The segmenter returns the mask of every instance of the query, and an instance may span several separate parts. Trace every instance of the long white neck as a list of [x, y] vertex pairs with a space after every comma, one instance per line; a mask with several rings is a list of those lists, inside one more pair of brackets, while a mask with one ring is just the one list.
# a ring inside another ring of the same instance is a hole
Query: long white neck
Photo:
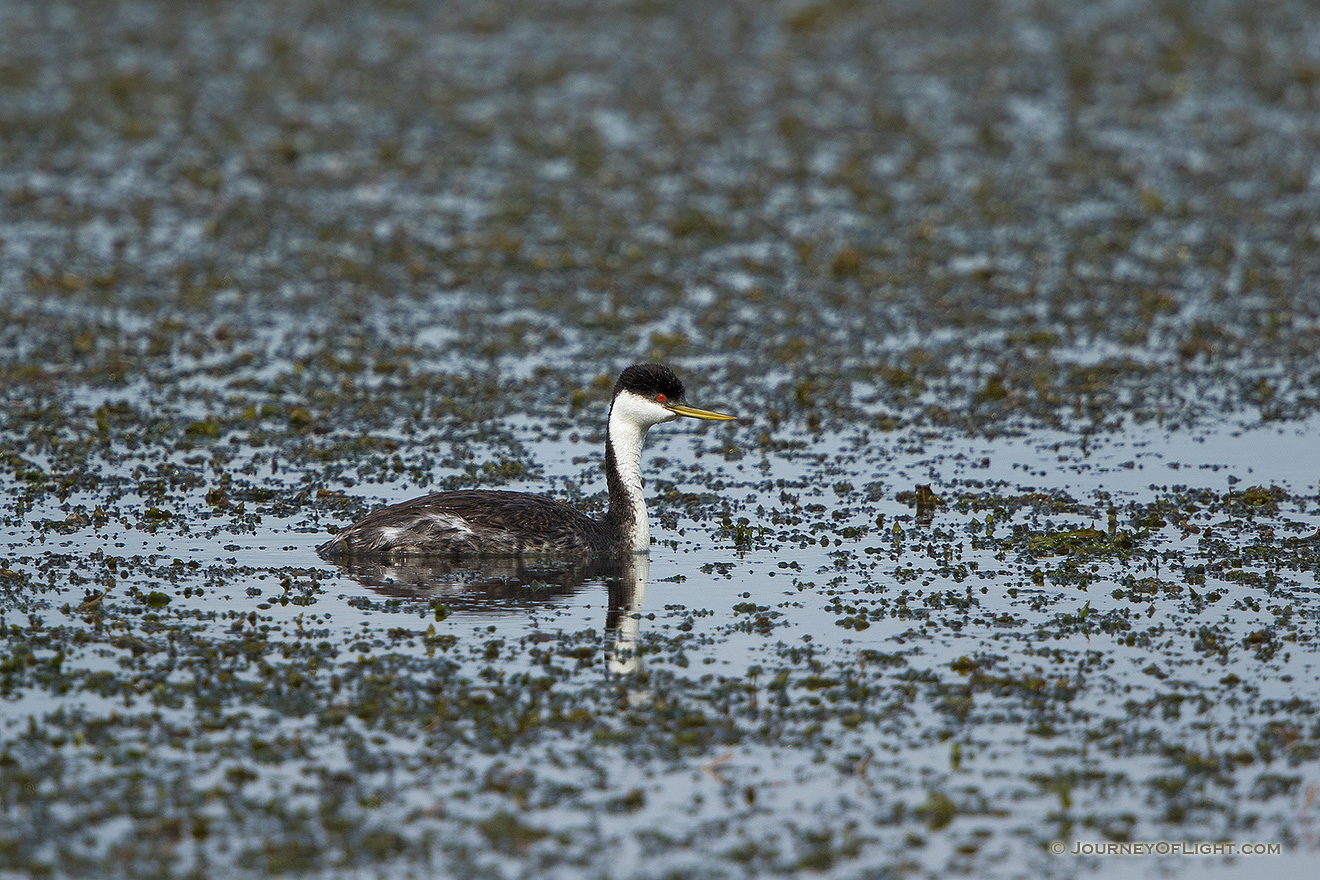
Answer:
[[620, 518], [631, 540], [631, 547], [634, 552], [648, 552], [650, 544], [648, 521], [640, 470], [642, 448], [649, 425], [643, 424], [631, 410], [625, 395], [620, 395], [611, 409], [607, 437], [607, 468], [611, 457], [614, 471], [608, 475], [611, 512]]

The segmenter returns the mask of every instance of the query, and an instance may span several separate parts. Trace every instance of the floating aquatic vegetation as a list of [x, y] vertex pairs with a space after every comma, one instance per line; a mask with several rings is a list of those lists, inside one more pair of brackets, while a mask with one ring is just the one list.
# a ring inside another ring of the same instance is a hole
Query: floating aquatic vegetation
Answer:
[[[1315, 458], [1320, 313], [1305, 279], [1316, 277], [1315, 194], [1303, 139], [1313, 116], [1316, 14], [1303, 4], [1187, 10], [1180, 4], [1016, 10], [989, 19], [958, 4], [766, 4], [382, 6], [291, 3], [277, 10], [237, 4], [145, 19], [124, 3], [7, 4], [0, 15], [0, 872], [37, 876], [794, 876], [1083, 874], [1112, 864], [1050, 855], [1050, 842], [1226, 838], [1283, 842], [1289, 854], [1250, 863], [1275, 872], [1311, 855], [1320, 731], [1314, 719], [1320, 509]], [[648, 468], [656, 541], [646, 576], [572, 567], [329, 566], [311, 548], [382, 500], [471, 485], [547, 490], [589, 510], [601, 503], [602, 407], [624, 362], [673, 359], [705, 400], [730, 402], [748, 421], [653, 437]], [[1178, 875], [1204, 867], [1194, 859], [1149, 866]]]

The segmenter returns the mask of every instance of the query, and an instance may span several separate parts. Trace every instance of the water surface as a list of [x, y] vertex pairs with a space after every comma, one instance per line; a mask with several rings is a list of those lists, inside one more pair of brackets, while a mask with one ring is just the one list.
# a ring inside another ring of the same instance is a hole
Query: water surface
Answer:
[[[1087, 3], [1036, 9], [959, 3], [503, 4], [469, 6], [215, 3], [181, 11], [148, 3], [7, 3], [0, 17], [0, 872], [39, 876], [613, 877], [1168, 876], [1314, 873], [1320, 791], [1317, 674], [1320, 325], [1314, 168], [1320, 17], [1306, 4]], [[479, 486], [543, 491], [599, 511], [604, 411], [617, 370], [642, 359], [673, 363], [695, 404], [740, 413], [738, 423], [657, 427], [644, 464], [656, 543], [644, 564], [616, 568], [342, 569], [314, 555], [332, 526], [427, 490]], [[1279, 843], [1279, 856], [1147, 858], [1055, 856], [1051, 843], [1162, 840]]]

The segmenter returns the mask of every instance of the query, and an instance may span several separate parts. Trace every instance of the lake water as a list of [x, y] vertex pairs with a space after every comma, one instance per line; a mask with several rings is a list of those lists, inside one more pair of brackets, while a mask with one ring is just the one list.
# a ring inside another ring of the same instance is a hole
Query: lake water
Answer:
[[[1320, 861], [1316, 630], [1320, 614], [1320, 300], [1313, 154], [1320, 18], [1308, 5], [1088, 4], [1041, 8], [889, 3], [514, 3], [465, 6], [219, 3], [188, 11], [110, 2], [6, 4], [0, 18], [0, 875], [68, 877], [1002, 877], [1309, 876]], [[433, 490], [482, 486], [548, 493], [599, 512], [604, 415], [617, 370], [637, 360], [673, 363], [696, 405], [740, 414], [739, 422], [657, 426], [643, 460], [654, 544], [649, 556], [612, 564], [332, 565], [313, 548], [367, 510]], [[1075, 845], [1160, 842], [1278, 846], [1262, 854], [1071, 855]]]

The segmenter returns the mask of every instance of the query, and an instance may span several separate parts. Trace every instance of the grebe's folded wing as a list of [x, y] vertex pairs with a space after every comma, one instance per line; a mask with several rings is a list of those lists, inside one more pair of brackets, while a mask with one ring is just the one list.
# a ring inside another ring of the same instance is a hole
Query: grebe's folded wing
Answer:
[[595, 522], [566, 504], [536, 495], [496, 490], [472, 490], [440, 493], [419, 497], [374, 511], [341, 533], [322, 549], [325, 553], [370, 554], [400, 553], [442, 555], [446, 554], [509, 555], [540, 552], [585, 552], [594, 548], [594, 537], [599, 528]]

